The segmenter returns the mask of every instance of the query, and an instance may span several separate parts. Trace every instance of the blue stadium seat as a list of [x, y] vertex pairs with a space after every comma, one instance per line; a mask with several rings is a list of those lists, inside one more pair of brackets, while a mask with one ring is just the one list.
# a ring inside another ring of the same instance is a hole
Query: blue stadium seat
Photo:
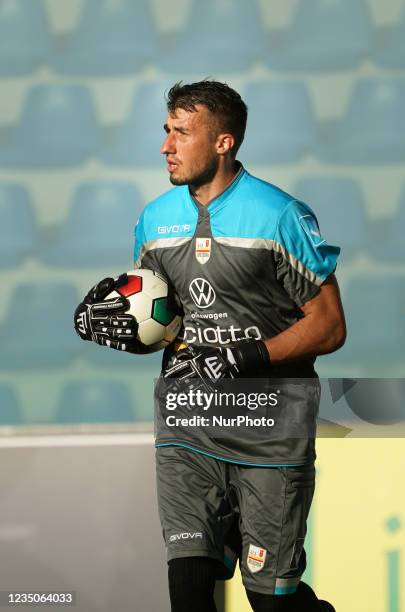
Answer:
[[36, 368], [68, 365], [78, 352], [80, 341], [73, 328], [73, 313], [79, 301], [79, 297], [75, 287], [67, 282], [39, 282], [23, 283], [15, 288], [9, 304], [8, 312], [0, 327], [0, 369]]
[[326, 122], [321, 126], [319, 140], [317, 147], [318, 155], [323, 161], [342, 164], [355, 163], [382, 163], [399, 162], [405, 160], [405, 122], [403, 118], [403, 110], [405, 103], [405, 78], [388, 78], [374, 79], [368, 78], [359, 80], [356, 84], [352, 93], [346, 113], [339, 121]]
[[249, 117], [245, 140], [241, 148], [241, 159], [250, 163], [262, 164], [291, 162], [300, 159], [311, 147], [314, 137], [314, 119], [311, 101], [304, 83], [296, 81], [292, 82], [276, 81], [259, 81], [248, 84], [243, 97], [249, 108]]
[[11, 167], [37, 168], [80, 165], [99, 147], [99, 136], [97, 123], [90, 92], [86, 87], [79, 85], [40, 84], [32, 88], [29, 92], [25, 103], [20, 121], [11, 133], [9, 146], [0, 148], [0, 166]]
[[405, 241], [404, 237], [405, 219], [405, 183], [400, 196], [399, 206], [387, 228], [387, 232], [379, 243], [377, 251], [378, 257], [386, 261], [402, 263], [405, 261]]
[[129, 393], [127, 387], [123, 384], [112, 381], [92, 381], [90, 382], [75, 382], [67, 384], [64, 389], [56, 414], [56, 420], [60, 423], [109, 423], [130, 422], [134, 421], [134, 414]]
[[373, 58], [375, 63], [381, 67], [391, 69], [405, 69], [405, 5], [403, 5], [402, 13], [399, 20], [393, 25], [379, 27], [377, 33], [375, 47]]
[[369, 50], [372, 34], [368, 8], [365, 0], [357, 0], [353, 3], [349, 0], [305, 0], [305, 2], [299, 2], [292, 23], [286, 30], [280, 31], [274, 30], [269, 33], [269, 49], [265, 56], [266, 63], [273, 69], [285, 71], [299, 71], [338, 70], [347, 69], [357, 66], [365, 57]]
[[159, 61], [159, 67], [167, 73], [178, 74], [183, 77], [185, 73], [200, 74], [206, 76], [213, 73], [239, 72], [248, 70], [255, 61], [259, 60], [264, 51], [264, 36], [256, 0], [203, 0], [193, 0], [190, 16], [183, 29], [179, 34], [173, 48], [161, 54]]
[[375, 272], [372, 276], [358, 275], [350, 280], [343, 292], [343, 303], [345, 311], [348, 330], [346, 344], [337, 354], [338, 359], [346, 363], [355, 363], [359, 365], [373, 363], [396, 363], [404, 356], [405, 324], [405, 295], [403, 289], [403, 277], [393, 276]]
[[20, 404], [19, 406], [15, 392], [11, 385], [2, 383], [0, 385], [0, 426], [19, 425], [23, 419]]
[[70, 267], [95, 267], [116, 266], [118, 272], [127, 270], [133, 266], [133, 256], [134, 228], [142, 207], [142, 202], [140, 194], [134, 183], [113, 181], [83, 183], [76, 191], [66, 222], [53, 234], [51, 244], [43, 248], [41, 255], [42, 261], [51, 266]]
[[52, 63], [57, 71], [68, 74], [79, 75], [109, 76], [131, 74], [139, 70], [155, 57], [155, 33], [153, 25], [149, 0], [85, 0], [78, 26], [67, 38], [59, 53], [55, 57]]
[[49, 52], [50, 45], [47, 20], [41, 0], [0, 0], [0, 76], [7, 77], [21, 76], [33, 72], [40, 64], [44, 62]]
[[158, 165], [163, 166], [163, 159], [159, 152], [165, 136], [163, 128], [167, 113], [164, 95], [169, 86], [169, 82], [163, 81], [143, 83], [135, 93], [128, 116], [122, 125], [117, 127], [112, 136], [110, 145], [106, 147], [101, 156], [102, 160], [107, 164], [128, 166], [139, 165]]
[[359, 185], [353, 178], [330, 176], [307, 176], [297, 181], [293, 194], [310, 205], [316, 214], [319, 222], [322, 234], [329, 243], [341, 247], [340, 261], [347, 261], [357, 254], [366, 251], [368, 242], [368, 221], [366, 215], [363, 195]]
[[25, 257], [33, 254], [37, 243], [37, 228], [31, 201], [28, 193], [24, 186], [12, 183], [0, 183], [0, 267], [5, 268], [17, 266], [21, 264]]

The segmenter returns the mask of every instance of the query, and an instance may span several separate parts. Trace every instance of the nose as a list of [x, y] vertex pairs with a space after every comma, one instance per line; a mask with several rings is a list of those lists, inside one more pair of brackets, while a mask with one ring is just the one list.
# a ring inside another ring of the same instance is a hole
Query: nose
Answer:
[[166, 154], [175, 153], [175, 142], [172, 133], [168, 133], [162, 144], [160, 152], [162, 154]]

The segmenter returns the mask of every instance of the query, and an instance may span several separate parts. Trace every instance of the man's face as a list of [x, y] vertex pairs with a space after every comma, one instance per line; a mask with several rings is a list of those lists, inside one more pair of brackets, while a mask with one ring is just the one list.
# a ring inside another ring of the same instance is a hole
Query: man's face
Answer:
[[209, 110], [204, 105], [196, 105], [196, 110], [191, 112], [180, 108], [176, 109], [174, 113], [169, 113], [164, 128], [167, 134], [161, 148], [161, 153], [166, 155], [167, 165], [171, 183], [175, 185], [189, 184], [199, 186], [210, 182], [218, 169], [219, 156], [216, 150], [216, 122]]

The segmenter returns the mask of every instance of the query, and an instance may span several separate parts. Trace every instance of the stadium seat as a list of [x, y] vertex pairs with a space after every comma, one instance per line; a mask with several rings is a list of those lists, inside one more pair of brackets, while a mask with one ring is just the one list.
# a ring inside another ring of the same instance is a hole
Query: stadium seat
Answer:
[[388, 225], [387, 232], [377, 246], [376, 252], [377, 250], [378, 257], [386, 261], [402, 263], [405, 261], [405, 242], [404, 238], [405, 218], [405, 183], [400, 196], [399, 207]]
[[50, 45], [47, 20], [41, 0], [0, 0], [0, 77], [14, 77], [32, 73], [48, 56]]
[[405, 5], [403, 5], [402, 12], [400, 18], [395, 24], [388, 26], [383, 26], [379, 27], [376, 33], [376, 37], [375, 48], [373, 56], [374, 62], [379, 66], [383, 68], [404, 70], [405, 66]]
[[355, 84], [346, 113], [339, 121], [324, 122], [320, 129], [320, 135], [317, 149], [319, 157], [326, 162], [346, 164], [351, 163], [384, 163], [399, 162], [405, 160], [405, 123], [403, 119], [403, 111], [405, 100], [405, 78], [386, 78], [374, 79], [369, 78], [360, 80]]
[[64, 267], [95, 267], [116, 266], [117, 272], [126, 271], [133, 266], [134, 227], [142, 208], [141, 197], [137, 188], [133, 183], [114, 181], [84, 183], [77, 188], [66, 222], [53, 234], [51, 244], [44, 247], [41, 253], [41, 259], [46, 265]]
[[241, 148], [241, 159], [250, 163], [262, 164], [291, 162], [300, 159], [311, 147], [314, 137], [314, 117], [310, 98], [303, 82], [267, 81], [259, 81], [247, 84], [243, 97], [249, 108], [249, 117], [245, 140]]
[[17, 425], [21, 423], [23, 419], [22, 418], [21, 408], [19, 404], [14, 390], [10, 384], [0, 383], [0, 427], [3, 426]]
[[67, 384], [64, 388], [56, 414], [57, 423], [107, 423], [132, 422], [135, 418], [129, 394], [127, 387], [123, 384], [112, 381], [94, 381], [88, 382], [75, 382]]
[[85, 0], [78, 26], [66, 39], [61, 46], [60, 52], [55, 55], [52, 65], [58, 71], [66, 74], [81, 75], [108, 76], [131, 74], [142, 69], [144, 65], [153, 59], [155, 54], [155, 35], [149, 0]]
[[107, 164], [128, 166], [139, 165], [163, 165], [163, 159], [159, 152], [165, 136], [163, 128], [167, 113], [164, 95], [170, 84], [165, 81], [143, 83], [135, 93], [128, 116], [122, 125], [113, 130], [109, 130], [112, 135], [110, 144], [105, 149], [101, 155], [102, 160]]
[[19, 123], [11, 132], [9, 146], [0, 148], [0, 167], [13, 167], [36, 168], [80, 165], [99, 147], [98, 128], [90, 92], [86, 87], [79, 85], [40, 84], [33, 87], [28, 94]]
[[184, 27], [177, 37], [172, 49], [162, 53], [158, 62], [160, 67], [165, 73], [178, 74], [184, 77], [185, 72], [207, 76], [214, 70], [216, 74], [220, 73], [239, 72], [248, 70], [264, 53], [264, 37], [258, 7], [256, 0], [204, 0], [193, 0], [190, 15]]
[[75, 287], [71, 283], [61, 281], [55, 282], [37, 281], [39, 282], [22, 283], [16, 287], [11, 297], [7, 314], [0, 328], [0, 369], [36, 368], [64, 366], [69, 364], [77, 353], [80, 343], [73, 326], [73, 313], [79, 301], [79, 297]]
[[343, 303], [345, 310], [347, 325], [347, 337], [346, 344], [337, 354], [337, 358], [345, 363], [351, 363], [362, 365], [373, 363], [398, 363], [398, 359], [403, 359], [404, 353], [403, 349], [405, 337], [405, 295], [403, 289], [403, 278], [396, 276], [375, 272], [371, 277], [359, 274], [351, 279], [343, 291]]
[[0, 268], [9, 268], [20, 265], [26, 256], [33, 255], [37, 242], [37, 228], [31, 201], [28, 193], [24, 186], [12, 183], [0, 183]]
[[363, 196], [358, 183], [353, 178], [330, 176], [307, 176], [296, 182], [293, 194], [310, 205], [316, 214], [318, 219], [322, 234], [329, 243], [341, 247], [341, 254], [338, 261], [347, 261], [357, 254], [364, 252], [367, 248], [368, 228]]
[[300, 71], [341, 70], [356, 67], [366, 56], [369, 50], [372, 34], [368, 8], [366, 0], [357, 0], [353, 3], [349, 0], [305, 0], [305, 2], [299, 2], [291, 25], [283, 31], [271, 30], [269, 36], [269, 49], [265, 56], [265, 61], [271, 69], [286, 71]]

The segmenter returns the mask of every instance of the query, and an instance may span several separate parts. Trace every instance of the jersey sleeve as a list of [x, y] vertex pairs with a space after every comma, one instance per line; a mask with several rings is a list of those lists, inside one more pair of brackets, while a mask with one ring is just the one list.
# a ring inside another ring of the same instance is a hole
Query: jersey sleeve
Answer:
[[153, 270], [167, 278], [167, 274], [162, 265], [160, 255], [160, 250], [156, 249], [150, 248], [153, 241], [150, 236], [150, 227], [148, 228], [148, 217], [145, 208], [139, 218], [134, 231], [135, 238], [134, 249], [134, 268], [137, 269], [141, 268]]
[[141, 267], [142, 255], [142, 248], [146, 242], [146, 238], [144, 228], [144, 217], [143, 212], [139, 218], [135, 227], [134, 232], [135, 241], [134, 244], [134, 268], [136, 269]]
[[310, 207], [302, 202], [292, 200], [283, 211], [279, 219], [274, 240], [274, 250], [276, 262], [277, 279], [283, 286], [289, 296], [299, 307], [315, 295], [326, 278], [336, 269], [337, 259], [341, 248], [328, 244], [321, 234], [317, 219]]

